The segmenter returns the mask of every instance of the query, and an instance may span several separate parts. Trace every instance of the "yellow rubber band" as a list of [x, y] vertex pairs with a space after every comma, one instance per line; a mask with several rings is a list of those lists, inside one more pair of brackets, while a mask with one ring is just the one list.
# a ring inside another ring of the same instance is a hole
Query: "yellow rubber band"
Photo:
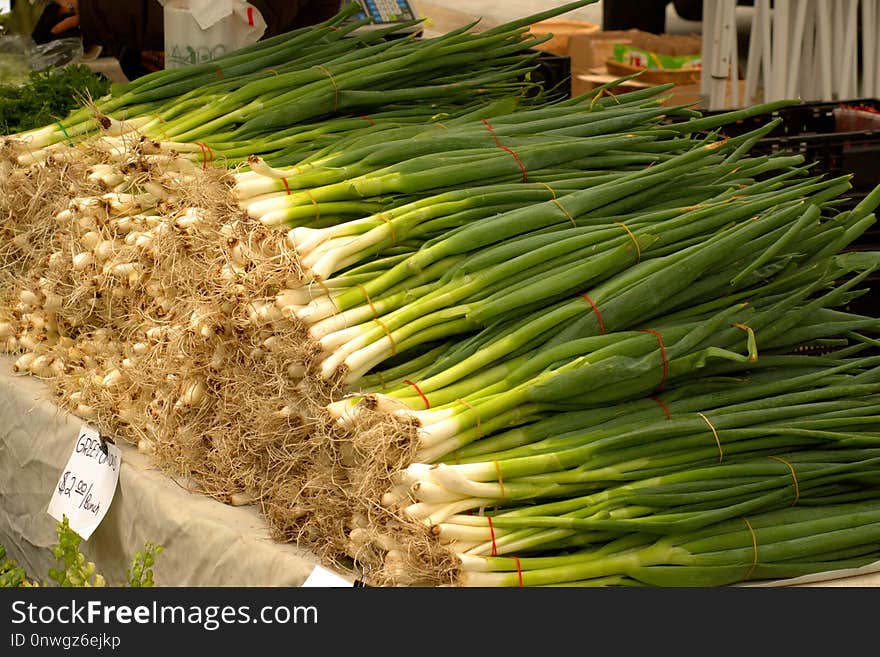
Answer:
[[362, 284], [356, 284], [363, 294], [373, 314], [374, 318], [377, 318], [379, 315], [371, 299], [369, 294], [366, 289]]
[[712, 432], [719, 450], [719, 462], [722, 462], [723, 458], [723, 450], [720, 441], [719, 437], [715, 428], [707, 417], [702, 413], [697, 413], [706, 423], [708, 425]]
[[322, 65], [317, 65], [316, 68], [320, 69], [326, 74], [330, 81], [333, 87], [335, 92], [334, 101], [334, 106], [333, 111], [337, 111], [338, 109], [339, 94], [340, 92], [339, 88], [332, 74], [327, 68]]
[[391, 346], [391, 352], [393, 356], [397, 354], [396, 348], [396, 344], [393, 338], [391, 333], [388, 329], [384, 322], [378, 318], [374, 318], [373, 322], [374, 321], [382, 328], [390, 342]]
[[376, 215], [380, 218], [387, 224], [391, 232], [391, 246], [396, 246], [396, 236], [393, 222], [384, 212], [380, 212]]
[[499, 485], [500, 489], [500, 499], [503, 500], [505, 499], [505, 491], [503, 482], [503, 478], [501, 472], [500, 465], [498, 461], [493, 461], [495, 467]]
[[331, 290], [326, 285], [323, 280], [319, 279], [315, 279], [315, 281], [318, 285], [331, 301], [333, 303], [335, 311], [338, 311], [338, 308], [332, 296]]
[[758, 564], [758, 549], [757, 540], [755, 532], [747, 518], [742, 517], [751, 535], [753, 547], [753, 562], [743, 581], [747, 580], [750, 578]]
[[551, 200], [568, 218], [571, 222], [574, 227], [578, 227], [573, 217], [567, 210], [559, 201], [559, 200], [555, 198]]
[[456, 401], [460, 402], [475, 414], [477, 422], [476, 426], [477, 434], [477, 439], [482, 438], [481, 420], [480, 416], [476, 409], [469, 403], [462, 399], [457, 399]]
[[792, 506], [796, 505], [799, 500], [799, 484], [797, 479], [795, 470], [792, 464], [784, 459], [776, 456], [769, 456], [768, 458], [778, 461], [784, 464], [789, 468], [793, 482], [795, 491], [795, 496], [794, 500], [791, 505]]
[[319, 221], [321, 215], [320, 211], [320, 207], [317, 201], [309, 189], [304, 190], [306, 194], [309, 198], [315, 210], [315, 221]]
[[537, 184], [544, 186], [547, 190], [549, 190], [552, 196], [552, 200], [556, 200], [557, 199], [557, 195], [555, 191], [550, 185], [546, 183], [541, 182]]
[[637, 239], [630, 229], [622, 222], [614, 222], [614, 225], [620, 226], [624, 229], [630, 238], [634, 245], [636, 250], [636, 263], [640, 262], [641, 253], [639, 244]]
[[610, 91], [606, 88], [604, 88], [594, 96], [590, 104], [590, 110], [592, 111], [596, 102], [603, 96], [609, 96], [614, 99], [617, 104], [621, 104], [619, 100], [614, 93]]

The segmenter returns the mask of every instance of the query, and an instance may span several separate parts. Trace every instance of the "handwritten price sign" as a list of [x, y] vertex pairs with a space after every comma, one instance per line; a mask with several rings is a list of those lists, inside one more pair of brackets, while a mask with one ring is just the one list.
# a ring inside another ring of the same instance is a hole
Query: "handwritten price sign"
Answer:
[[102, 441], [97, 431], [86, 425], [82, 425], [73, 452], [55, 488], [47, 510], [48, 514], [60, 522], [67, 516], [71, 528], [85, 540], [89, 538], [104, 517], [114, 496], [121, 465], [121, 451], [114, 444]]

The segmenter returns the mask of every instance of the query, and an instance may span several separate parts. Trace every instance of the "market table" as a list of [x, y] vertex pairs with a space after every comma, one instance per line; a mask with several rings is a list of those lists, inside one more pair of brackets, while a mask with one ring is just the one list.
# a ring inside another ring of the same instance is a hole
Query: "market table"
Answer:
[[[158, 558], [155, 570], [156, 586], [301, 586], [318, 561], [314, 555], [291, 544], [284, 544], [271, 540], [266, 522], [255, 507], [232, 507], [186, 489], [184, 484], [151, 467], [149, 458], [130, 445], [118, 444], [123, 453], [123, 466], [113, 503], [97, 531], [80, 547], [88, 559], [94, 561], [110, 583], [123, 583], [131, 558], [148, 540], [166, 547]], [[12, 374], [12, 358], [0, 355], [0, 543], [34, 577], [42, 577], [55, 563], [50, 548], [56, 541], [56, 521], [45, 512], [53, 490], [74, 444], [83, 421], [59, 409], [49, 397], [45, 384], [33, 377]], [[789, 580], [786, 585], [880, 587], [880, 563], [858, 570], [826, 573]], [[747, 586], [761, 586], [778, 583], [752, 583]]]

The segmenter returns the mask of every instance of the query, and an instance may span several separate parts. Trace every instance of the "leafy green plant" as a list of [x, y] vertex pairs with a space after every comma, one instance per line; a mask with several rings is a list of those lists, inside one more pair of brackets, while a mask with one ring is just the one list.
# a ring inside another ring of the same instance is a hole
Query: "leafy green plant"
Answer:
[[160, 545], [156, 545], [151, 542], [147, 542], [143, 551], [138, 551], [133, 558], [131, 567], [128, 572], [128, 585], [132, 587], [151, 587], [154, 585], [153, 572], [153, 567], [156, 557], [165, 549]]
[[109, 80], [92, 72], [85, 64], [74, 64], [62, 67], [30, 72], [24, 84], [0, 84], [0, 134], [12, 134], [38, 127], [57, 121], [64, 117], [73, 109], [80, 106], [84, 98], [97, 98], [105, 94], [109, 87]]
[[82, 538], [69, 527], [69, 522], [66, 516], [58, 525], [58, 543], [53, 548], [53, 553], [59, 564], [60, 568], [49, 568], [48, 576], [62, 587], [102, 587], [106, 585], [105, 577], [96, 572], [95, 562], [88, 562], [79, 548]]
[[12, 588], [32, 586], [37, 585], [29, 580], [25, 570], [14, 560], [7, 557], [7, 553], [4, 546], [0, 544], [0, 588]]
[[[57, 525], [58, 543], [52, 547], [52, 551], [58, 564], [57, 568], [50, 568], [48, 572], [49, 579], [60, 587], [106, 587], [106, 578], [98, 572], [96, 564], [88, 560], [80, 550], [82, 539], [75, 531], [70, 528], [66, 515]], [[156, 558], [163, 551], [164, 547], [148, 541], [142, 550], [137, 551], [127, 572], [127, 585], [131, 587], [154, 587], [153, 568]], [[29, 578], [24, 569], [15, 560], [7, 558], [7, 552], [4, 546], [0, 544], [0, 587], [12, 587], [41, 586], [40, 582]]]

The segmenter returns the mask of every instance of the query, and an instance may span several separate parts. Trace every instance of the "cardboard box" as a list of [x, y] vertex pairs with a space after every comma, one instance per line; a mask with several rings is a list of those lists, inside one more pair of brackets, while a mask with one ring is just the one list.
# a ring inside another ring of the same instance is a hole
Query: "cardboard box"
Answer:
[[604, 66], [605, 61], [613, 55], [613, 48], [615, 43], [629, 44], [638, 30], [633, 29], [618, 31], [598, 31], [593, 33], [572, 35], [569, 39], [568, 47], [572, 70], [585, 73], [593, 69]]
[[606, 60], [614, 57], [614, 44], [620, 44], [668, 56], [697, 55], [701, 54], [701, 37], [697, 35], [672, 35], [666, 34], [658, 35], [635, 29], [615, 31], [598, 31], [570, 35], [568, 42], [568, 53], [572, 61], [572, 70], [586, 72], [605, 65]]

